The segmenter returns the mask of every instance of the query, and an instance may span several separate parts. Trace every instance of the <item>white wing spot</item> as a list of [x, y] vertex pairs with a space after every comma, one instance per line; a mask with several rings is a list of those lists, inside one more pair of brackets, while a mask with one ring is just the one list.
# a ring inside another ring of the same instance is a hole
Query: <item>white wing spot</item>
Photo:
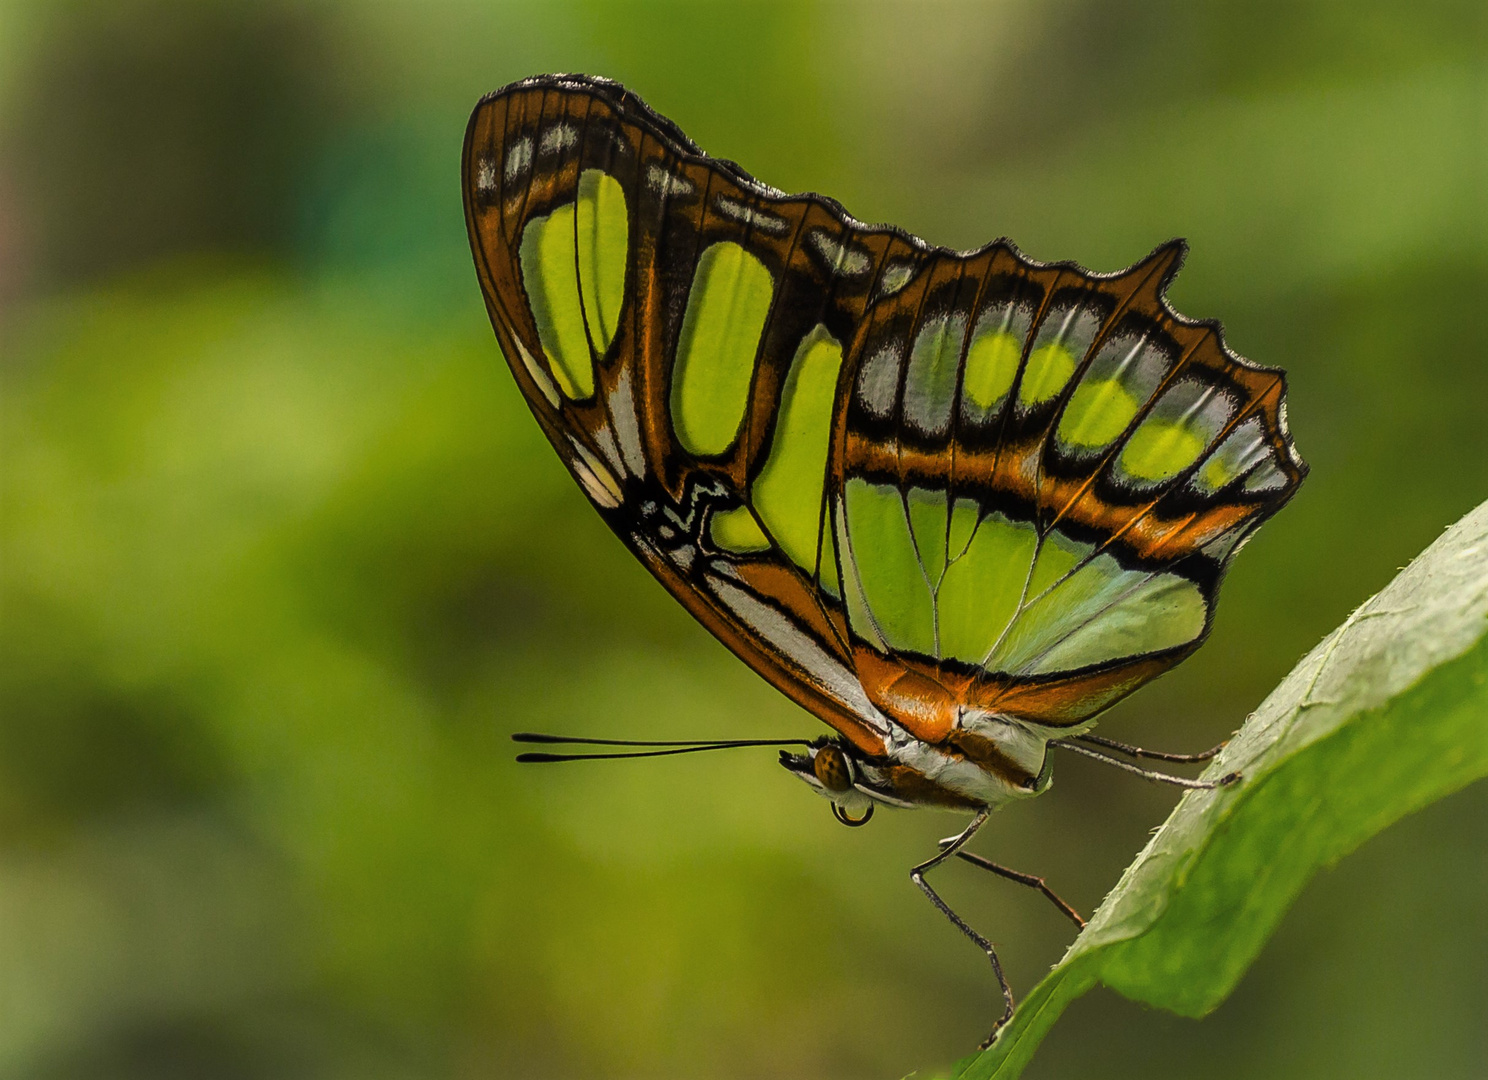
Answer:
[[507, 154], [504, 171], [505, 180], [510, 183], [527, 171], [531, 164], [533, 155], [533, 144], [531, 138], [524, 135], [512, 144]]
[[519, 338], [513, 335], [513, 339], [521, 362], [543, 395], [553, 407], [557, 408], [560, 403], [558, 390], [548, 373], [541, 367]]
[[634, 476], [639, 477], [645, 474], [645, 461], [635, 407], [629, 370], [622, 368], [616, 387], [609, 397], [609, 404], [620, 447], [628, 472]]
[[779, 235], [789, 231], [791, 225], [787, 220], [776, 215], [755, 209], [740, 201], [720, 194], [715, 200], [715, 205], [719, 212], [726, 216], [763, 231]]
[[582, 487], [595, 503], [605, 509], [616, 509], [623, 501], [623, 494], [619, 483], [606, 465], [577, 440], [570, 438], [570, 443], [576, 452], [572, 462], [573, 470]]
[[884, 297], [891, 296], [904, 288], [914, 277], [918, 268], [915, 263], [901, 260], [892, 260], [886, 267], [882, 275], [879, 288], [879, 296]]
[[814, 229], [808, 235], [808, 240], [823, 258], [831, 272], [850, 277], [859, 276], [868, 272], [871, 266], [871, 260], [869, 254], [858, 246], [840, 241], [824, 229]]
[[868, 412], [880, 419], [887, 419], [891, 412], [898, 393], [899, 376], [903, 360], [902, 351], [895, 345], [891, 344], [881, 348], [864, 361], [858, 373], [857, 384], [859, 400]]
[[605, 460], [611, 466], [613, 471], [621, 476], [628, 475], [622, 458], [622, 454], [614, 433], [608, 426], [598, 426], [593, 429], [595, 440]]
[[1248, 492], [1262, 492], [1282, 489], [1286, 483], [1286, 477], [1277, 466], [1269, 452], [1262, 460], [1246, 477], [1242, 490]]
[[694, 190], [693, 184], [685, 177], [671, 172], [659, 165], [651, 164], [646, 167], [646, 177], [648, 186], [659, 195], [664, 197], [672, 195], [690, 195]]
[[567, 123], [559, 123], [551, 126], [543, 132], [539, 147], [540, 152], [546, 154], [564, 150], [576, 144], [578, 140], [578, 131], [576, 127]]
[[476, 179], [476, 187], [478, 191], [488, 194], [495, 191], [496, 183], [496, 172], [493, 160], [489, 155], [481, 157], [478, 165]]

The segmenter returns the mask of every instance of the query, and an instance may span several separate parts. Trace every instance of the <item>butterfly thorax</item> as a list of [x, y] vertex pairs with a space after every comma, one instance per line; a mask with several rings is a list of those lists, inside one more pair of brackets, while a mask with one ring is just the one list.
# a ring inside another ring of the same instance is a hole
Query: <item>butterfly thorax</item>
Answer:
[[1051, 774], [1047, 753], [1048, 735], [1012, 717], [969, 711], [963, 713], [957, 726], [944, 741], [934, 744], [912, 736], [903, 726], [892, 722], [892, 734], [881, 753], [869, 753], [843, 739], [821, 740], [804, 754], [782, 753], [781, 763], [850, 817], [859, 818], [875, 803], [908, 808], [924, 806], [954, 809], [981, 809], [1040, 794], [1050, 786]]

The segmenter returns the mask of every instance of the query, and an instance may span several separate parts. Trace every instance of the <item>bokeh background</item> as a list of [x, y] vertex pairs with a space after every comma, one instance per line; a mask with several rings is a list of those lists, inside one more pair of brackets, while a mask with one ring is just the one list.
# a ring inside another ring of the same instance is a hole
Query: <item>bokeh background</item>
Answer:
[[[470, 268], [457, 180], [463, 125], [478, 95], [528, 73], [572, 69], [619, 77], [714, 152], [786, 190], [823, 190], [857, 213], [959, 248], [1007, 234], [1033, 256], [1117, 270], [1175, 234], [1193, 243], [1172, 298], [1187, 315], [1221, 316], [1238, 351], [1291, 372], [1291, 423], [1313, 476], [1237, 562], [1208, 647], [1108, 717], [1106, 734], [1177, 749], [1205, 747], [1230, 732], [1302, 654], [1488, 489], [1488, 9], [1479, 1], [826, 3], [572, 3], [3, 0], [0, 4], [0, 373], [3, 377], [0, 664], [0, 1075], [25, 1080], [199, 1078], [892, 1078], [931, 1074], [972, 1049], [995, 1008], [986, 963], [916, 894], [905, 873], [956, 820], [888, 812], [850, 832], [765, 752], [591, 766], [517, 768], [507, 735], [521, 729], [643, 737], [800, 736], [820, 730], [692, 623], [604, 529], [542, 440], [500, 358]], [[1311, 885], [1231, 1000], [1204, 1022], [1179, 1020], [1098, 991], [1070, 1010], [1027, 1074], [1032, 1077], [1480, 1077], [1488, 1054], [1488, 790], [1479, 784], [1394, 827]], [[1172, 794], [1080, 760], [1061, 760], [1053, 793], [997, 816], [977, 845], [1092, 909], [1174, 801]], [[944, 894], [1001, 944], [1014, 986], [1024, 991], [1058, 958], [1072, 931], [1038, 896], [957, 865], [940, 872]]]

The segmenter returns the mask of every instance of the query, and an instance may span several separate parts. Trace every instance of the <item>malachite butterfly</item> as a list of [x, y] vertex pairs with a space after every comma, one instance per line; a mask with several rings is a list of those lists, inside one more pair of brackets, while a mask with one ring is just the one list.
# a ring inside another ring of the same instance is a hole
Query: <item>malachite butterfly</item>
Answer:
[[469, 122], [463, 157], [463, 199], [478, 276], [499, 344], [539, 424], [600, 515], [673, 596], [755, 671], [836, 731], [781, 762], [831, 801], [840, 820], [859, 824], [875, 805], [948, 807], [975, 814], [968, 830], [913, 873], [917, 884], [998, 963], [990, 945], [952, 913], [922, 879], [932, 865], [959, 852], [990, 809], [1048, 787], [1048, 746], [1129, 748], [1087, 734], [1100, 712], [1196, 650], [1209, 631], [1224, 570], [1245, 540], [1294, 493], [1307, 471], [1287, 432], [1284, 374], [1246, 362], [1226, 347], [1218, 323], [1180, 317], [1163, 298], [1187, 248], [1176, 240], [1114, 275], [1030, 260], [1005, 239], [968, 253], [932, 246], [893, 227], [863, 225], [829, 197], [782, 194], [728, 161], [713, 158], [616, 82], [556, 74], [520, 81], [482, 99]]

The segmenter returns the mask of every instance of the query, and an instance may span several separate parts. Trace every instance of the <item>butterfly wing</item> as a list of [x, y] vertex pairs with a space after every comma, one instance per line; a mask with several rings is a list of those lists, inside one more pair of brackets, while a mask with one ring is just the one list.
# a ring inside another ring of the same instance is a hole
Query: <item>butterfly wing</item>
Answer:
[[1240, 544], [1291, 496], [1307, 471], [1286, 432], [1283, 373], [1250, 365], [1225, 347], [1217, 323], [1189, 321], [1173, 312], [1162, 296], [1185, 251], [1174, 241], [1123, 273], [1099, 277], [1074, 266], [1033, 264], [1004, 242], [967, 256], [936, 253], [875, 299], [851, 349], [853, 380], [836, 420], [836, 467], [829, 492], [858, 674], [871, 699], [925, 741], [942, 742], [967, 708], [1010, 714], [1056, 729], [1078, 725], [1196, 649], [1210, 629], [1220, 579]]
[[679, 601], [757, 672], [872, 754], [882, 752], [887, 723], [865, 696], [853, 670], [848, 627], [830, 581], [837, 563], [819, 552], [830, 429], [844, 354], [868, 301], [868, 285], [832, 276], [809, 239], [822, 232], [843, 240], [854, 230], [839, 207], [817, 198], [787, 198], [758, 184], [729, 163], [707, 158], [678, 130], [612, 82], [578, 77], [543, 77], [510, 86], [481, 101], [470, 121], [464, 153], [465, 207], [478, 273], [496, 333], [520, 387], [549, 439], [609, 525]]
[[546, 76], [515, 84], [484, 99], [470, 120], [464, 155], [464, 205], [480, 281], [500, 344], [539, 424], [608, 524], [681, 603], [762, 676], [870, 753], [882, 753], [894, 718], [922, 741], [943, 742], [964, 708], [1006, 712], [1052, 727], [1076, 725], [1191, 652], [1207, 633], [1219, 580], [1237, 545], [1290, 495], [1305, 472], [1285, 430], [1281, 373], [1251, 366], [1225, 349], [1215, 324], [1182, 320], [1161, 298], [1183, 250], [1171, 245], [1125, 273], [1101, 277], [1072, 266], [1034, 264], [1003, 242], [966, 255], [932, 247], [895, 229], [867, 227], [822, 196], [786, 196], [700, 149], [616, 83], [576, 76]]

